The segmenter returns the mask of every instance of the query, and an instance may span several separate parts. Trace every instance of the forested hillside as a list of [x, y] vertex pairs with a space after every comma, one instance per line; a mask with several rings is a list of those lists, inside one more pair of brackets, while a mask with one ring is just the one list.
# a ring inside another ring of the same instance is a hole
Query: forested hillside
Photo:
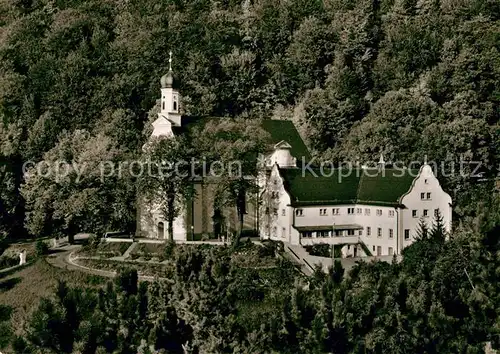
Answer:
[[186, 114], [294, 119], [310, 148], [319, 157], [335, 161], [375, 159], [382, 151], [387, 159], [404, 161], [429, 159], [435, 161], [458, 162], [462, 159], [480, 161], [487, 180], [479, 183], [474, 179], [457, 176], [445, 178], [443, 183], [456, 202], [457, 216], [475, 215], [478, 203], [487, 204], [500, 156], [499, 103], [500, 99], [500, 3], [495, 0], [283, 0], [234, 1], [192, 0], [90, 1], [2, 0], [0, 6], [0, 129], [1, 156], [5, 167], [0, 175], [0, 224], [3, 232], [20, 237], [27, 232], [36, 235], [52, 233], [54, 227], [65, 232], [132, 222], [134, 189], [126, 180], [109, 179], [104, 185], [91, 176], [76, 188], [70, 182], [34, 178], [26, 186], [21, 168], [24, 161], [78, 160], [96, 164], [102, 160], [122, 160], [134, 155], [143, 142], [143, 128], [159, 94], [159, 79], [168, 69], [168, 51], [173, 50], [173, 67], [180, 80]]
[[[280, 258], [276, 268], [256, 268], [239, 266], [230, 260], [238, 252], [248, 260], [251, 243], [241, 244], [240, 248], [173, 246], [168, 256], [174, 266], [169, 274], [173, 282], [162, 281], [137, 283], [137, 272], [128, 271], [118, 276], [114, 284], [98, 288], [87, 283], [71, 289], [61, 283], [49, 297], [40, 301], [24, 324], [22, 332], [15, 335], [5, 323], [0, 322], [3, 337], [0, 346], [10, 343], [14, 353], [112, 353], [116, 354], [189, 353], [372, 353], [388, 354], [409, 353], [483, 353], [487, 342], [495, 349], [500, 348], [500, 337], [499, 228], [491, 229], [491, 225], [483, 225], [480, 233], [467, 230], [455, 233], [450, 241], [444, 243], [443, 224], [436, 221], [430, 230], [422, 229], [418, 240], [404, 250], [404, 259], [399, 263], [360, 263], [346, 273], [339, 262], [326, 274], [320, 269], [307, 279], [298, 274], [290, 263]], [[273, 255], [272, 244], [267, 247], [257, 246], [259, 260]], [[498, 224], [500, 213], [498, 209], [490, 214]]]

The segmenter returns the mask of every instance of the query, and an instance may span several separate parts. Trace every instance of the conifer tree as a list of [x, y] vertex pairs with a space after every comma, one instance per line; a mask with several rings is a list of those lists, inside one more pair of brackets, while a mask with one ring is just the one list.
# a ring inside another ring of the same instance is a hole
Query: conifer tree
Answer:
[[443, 242], [446, 238], [447, 234], [444, 223], [442, 214], [441, 213], [438, 208], [436, 212], [432, 228], [430, 231], [430, 237], [434, 240], [438, 242]]
[[429, 235], [429, 228], [424, 218], [420, 218], [419, 222], [417, 226], [416, 236], [415, 239], [418, 240], [424, 240], [428, 239]]

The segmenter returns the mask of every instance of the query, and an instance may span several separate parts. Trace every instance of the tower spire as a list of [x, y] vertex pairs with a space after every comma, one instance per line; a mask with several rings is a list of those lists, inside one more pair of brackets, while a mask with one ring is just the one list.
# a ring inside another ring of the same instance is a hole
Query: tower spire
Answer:
[[170, 51], [169, 54], [169, 61], [168, 59], [169, 63], [169, 71], [172, 71], [172, 65], [171, 67], [172, 59], [172, 51]]

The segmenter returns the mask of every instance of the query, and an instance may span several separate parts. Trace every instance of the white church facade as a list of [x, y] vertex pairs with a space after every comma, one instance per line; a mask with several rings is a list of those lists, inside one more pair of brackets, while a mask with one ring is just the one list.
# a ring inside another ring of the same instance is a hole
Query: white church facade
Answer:
[[[199, 178], [193, 181], [194, 196], [180, 207], [181, 211], [174, 221], [172, 235], [168, 235], [166, 222], [158, 203], [147, 203], [141, 202], [138, 212], [138, 236], [160, 239], [166, 239], [170, 238], [174, 241], [193, 241], [205, 238], [212, 239], [228, 236], [239, 229], [239, 222], [236, 207], [228, 207], [218, 211], [214, 206], [217, 180], [212, 178]], [[226, 119], [214, 117], [194, 117], [181, 114], [180, 99], [178, 84], [171, 67], [171, 57], [169, 63], [169, 71], [160, 80], [161, 88], [160, 111], [156, 120], [152, 123], [153, 129], [151, 138], [170, 138], [175, 139], [177, 135], [182, 134], [193, 126], [198, 126], [212, 119]], [[269, 134], [271, 147], [267, 160], [270, 166], [276, 162], [288, 166], [294, 166], [297, 160], [310, 158], [309, 153], [294, 125], [291, 121], [264, 119], [260, 126]], [[259, 193], [251, 193], [246, 196], [245, 211], [243, 219], [243, 230], [246, 235], [257, 235], [259, 227]]]
[[[382, 165], [376, 169], [354, 168], [350, 172], [338, 169], [325, 173], [325, 169], [304, 168], [304, 163], [312, 159], [308, 150], [291, 120], [262, 120], [262, 127], [271, 137], [271, 147], [266, 155], [258, 159], [265, 162], [257, 182], [260, 187], [259, 192], [247, 196], [243, 228], [248, 235], [259, 235], [263, 238], [304, 246], [320, 243], [340, 245], [344, 256], [388, 255], [401, 254], [402, 249], [414, 242], [420, 221], [431, 225], [435, 215], [441, 215], [447, 231], [451, 230], [452, 214], [452, 199], [441, 187], [430, 166], [424, 164], [419, 170], [393, 169]], [[140, 236], [178, 241], [212, 239], [230, 234], [238, 229], [238, 217], [235, 207], [217, 211], [214, 205], [216, 180], [198, 178], [194, 183], [194, 197], [182, 204], [181, 211], [174, 221], [172, 235], [167, 235], [167, 224], [157, 204], [141, 204], [138, 217]], [[161, 78], [161, 95], [159, 116], [153, 123], [152, 137], [174, 138], [189, 126], [202, 123], [208, 118], [183, 116], [181, 112], [178, 84], [170, 65], [168, 73]]]

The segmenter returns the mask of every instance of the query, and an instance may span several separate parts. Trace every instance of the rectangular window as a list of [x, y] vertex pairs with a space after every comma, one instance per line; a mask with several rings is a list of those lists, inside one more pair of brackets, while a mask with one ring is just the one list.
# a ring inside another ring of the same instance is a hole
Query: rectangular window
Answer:
[[327, 209], [320, 209], [320, 216], [326, 216], [327, 214]]
[[354, 214], [354, 212], [355, 208], [347, 208], [347, 211], [349, 215]]
[[273, 228], [272, 236], [275, 237], [277, 236], [277, 228], [275, 225]]
[[359, 230], [359, 234], [358, 232], [359, 236], [361, 236], [363, 235], [363, 230]]
[[362, 214], [362, 208], [357, 208], [356, 213], [358, 214]]
[[368, 216], [370, 215], [371, 211], [369, 208], [365, 208], [365, 215]]
[[421, 193], [420, 196], [421, 194], [421, 200], [424, 200], [425, 198], [425, 193]]
[[354, 236], [354, 230], [348, 230], [348, 236]]
[[340, 209], [338, 208], [333, 208], [332, 211], [332, 215], [340, 215]]
[[286, 209], [282, 209], [282, 216], [286, 216]]
[[389, 217], [394, 217], [395, 213], [394, 210], [389, 210]]
[[303, 209], [296, 209], [295, 211], [295, 215], [298, 216], [303, 216]]
[[336, 230], [335, 233], [336, 238], [337, 237], [341, 237], [342, 235], [342, 231], [340, 230]]
[[305, 238], [311, 238], [312, 236], [312, 232], [302, 232], [302, 237]]
[[434, 209], [434, 215], [436, 218], [439, 214], [439, 209]]
[[320, 231], [317, 233], [317, 237], [329, 237], [329, 231]]
[[286, 238], [286, 229], [284, 226], [282, 229], [282, 238]]
[[412, 217], [414, 218], [418, 217], [417, 210], [412, 210]]
[[391, 256], [393, 255], [393, 249], [394, 248], [390, 247], [388, 249], [388, 255]]
[[393, 233], [393, 229], [389, 229], [389, 238], [392, 239], [394, 235]]
[[367, 227], [367, 236], [370, 236], [371, 234], [371, 227]]
[[426, 196], [428, 201], [429, 200], [431, 199], [431, 194], [429, 191]]
[[276, 217], [278, 214], [278, 209], [276, 208], [273, 209], [273, 213]]
[[377, 228], [377, 237], [382, 237], [382, 228]]
[[381, 256], [382, 254], [382, 248], [381, 246], [377, 246], [377, 256]]
[[429, 210], [425, 209], [423, 211], [423, 216], [426, 217], [428, 216], [428, 211]]
[[373, 249], [374, 252], [376, 250], [376, 246], [374, 244]]
[[410, 238], [410, 231], [409, 229], [405, 229], [404, 232], [404, 238], [405, 240], [409, 240]]
[[376, 211], [376, 215], [378, 216], [382, 216], [382, 210], [381, 209], [377, 209]]
[[269, 211], [269, 207], [266, 207], [265, 210], [265, 214], [268, 215], [270, 210]]

